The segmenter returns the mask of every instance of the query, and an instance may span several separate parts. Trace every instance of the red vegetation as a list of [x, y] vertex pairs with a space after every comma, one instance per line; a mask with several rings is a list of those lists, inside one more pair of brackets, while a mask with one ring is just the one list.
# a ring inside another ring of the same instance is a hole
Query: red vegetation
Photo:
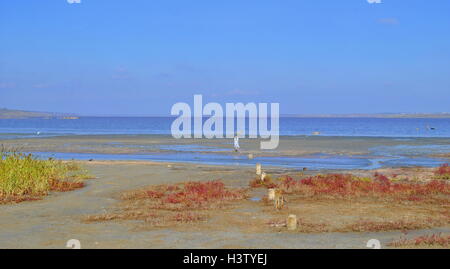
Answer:
[[23, 195], [8, 196], [4, 196], [0, 195], [0, 204], [17, 203], [19, 203], [27, 201], [34, 201], [41, 200], [42, 198], [37, 196]]
[[435, 176], [440, 179], [450, 179], [450, 168], [449, 164], [444, 164], [438, 168], [435, 172]]
[[50, 189], [51, 191], [66, 192], [81, 188], [83, 188], [85, 184], [82, 182], [72, 182], [56, 180], [54, 180], [51, 182]]
[[[76, 189], [82, 188], [86, 185], [82, 182], [74, 182], [57, 180], [53, 180], [50, 184], [50, 191], [65, 192], [72, 191]], [[28, 201], [32, 201], [41, 200], [42, 196], [27, 194], [23, 195], [12, 195], [4, 196], [0, 195], [0, 204], [14, 203], [18, 203]]]
[[197, 182], [190, 182], [171, 185], [161, 185], [151, 186], [143, 190], [133, 191], [122, 194], [121, 210], [117, 212], [91, 216], [86, 217], [86, 221], [134, 220], [142, 220], [153, 226], [165, 227], [170, 225], [199, 222], [208, 219], [203, 211], [210, 209], [222, 208], [234, 201], [247, 198], [245, 189], [227, 189], [222, 181], [216, 180], [217, 181]]
[[171, 220], [180, 223], [189, 223], [201, 221], [205, 219], [205, 217], [201, 215], [189, 212], [185, 213], [177, 213], [176, 215], [172, 216]]
[[389, 243], [388, 246], [397, 247], [405, 247], [422, 246], [437, 247], [435, 246], [442, 247], [449, 247], [450, 245], [450, 235], [445, 236], [441, 234], [434, 234], [430, 235], [426, 235], [422, 236], [412, 239], [402, 239]]
[[229, 189], [226, 188], [223, 182], [216, 180], [217, 181], [197, 182], [190, 182], [173, 185], [164, 185], [152, 186], [148, 190], [126, 194], [122, 198], [125, 200], [133, 200], [137, 199], [141, 200], [145, 200], [155, 209], [197, 209], [221, 206], [227, 202], [246, 198], [245, 190]]
[[181, 203], [189, 207], [202, 207], [210, 203], [235, 200], [244, 198], [243, 193], [236, 191], [231, 191], [226, 189], [224, 183], [217, 181], [211, 181], [207, 182], [189, 182], [184, 184], [183, 189], [179, 190], [169, 191], [161, 197], [163, 202], [166, 203], [178, 204]]
[[428, 218], [429, 219], [417, 220], [419, 219], [408, 221], [403, 220], [387, 221], [379, 221], [361, 220], [355, 223], [350, 224], [343, 228], [343, 231], [360, 232], [371, 232], [392, 231], [397, 230], [402, 231], [415, 230], [419, 229], [435, 227], [445, 225], [449, 222], [444, 219], [440, 220]]
[[393, 182], [383, 175], [376, 173], [373, 179], [367, 178], [360, 178], [346, 174], [340, 174], [318, 175], [296, 180], [289, 176], [285, 176], [278, 179], [279, 183], [275, 186], [281, 189], [284, 193], [291, 194], [300, 194], [310, 196], [315, 196], [319, 195], [336, 197], [359, 196], [395, 196], [398, 198], [403, 198], [410, 201], [421, 201], [424, 197], [432, 195], [446, 195], [450, 194], [450, 184], [444, 181], [434, 180], [426, 183], [412, 182]]

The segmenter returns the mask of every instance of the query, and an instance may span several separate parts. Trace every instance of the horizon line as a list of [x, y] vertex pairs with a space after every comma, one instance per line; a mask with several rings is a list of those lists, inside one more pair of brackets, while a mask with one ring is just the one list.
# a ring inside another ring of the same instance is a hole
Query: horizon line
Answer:
[[[400, 117], [450, 117], [450, 112], [381, 112], [379, 113], [288, 113], [280, 114], [280, 117], [305, 118], [311, 117], [312, 118], [335, 118], [342, 117], [349, 118], [353, 117], [357, 118], [370, 117], [379, 117], [383, 118], [387, 117], [391, 117], [395, 118]], [[37, 111], [14, 109], [4, 108], [0, 108], [0, 112], [5, 111], [21, 113], [36, 113], [40, 115], [30, 116], [33, 117], [68, 117], [72, 116], [79, 117], [177, 117], [176, 115], [160, 114], [111, 114], [113, 113], [98, 114], [94, 113], [90, 114], [73, 113], [57, 112], [49, 112]], [[1, 112], [0, 117], [1, 119]]]

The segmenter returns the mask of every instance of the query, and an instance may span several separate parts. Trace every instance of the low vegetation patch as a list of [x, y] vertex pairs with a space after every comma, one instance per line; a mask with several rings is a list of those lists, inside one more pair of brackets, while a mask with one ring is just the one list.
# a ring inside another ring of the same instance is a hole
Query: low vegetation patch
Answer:
[[249, 186], [252, 188], [273, 188], [277, 186], [276, 182], [274, 182], [271, 175], [266, 175], [265, 179], [264, 180], [260, 180], [262, 179], [258, 177], [250, 181]]
[[427, 235], [421, 236], [411, 239], [402, 238], [398, 240], [392, 242], [388, 244], [388, 246], [398, 248], [408, 248], [421, 247], [438, 248], [443, 247], [441, 248], [446, 248], [450, 247], [450, 235], [434, 234], [430, 235]]
[[178, 210], [220, 208], [232, 201], [243, 199], [246, 197], [245, 190], [239, 189], [227, 189], [222, 181], [216, 180], [215, 181], [199, 182], [189, 182], [172, 185], [162, 185], [152, 186], [144, 190], [125, 193], [121, 196], [123, 200], [142, 200], [146, 202], [147, 206], [154, 209]]
[[437, 179], [450, 180], [450, 168], [449, 164], [444, 164], [435, 170], [435, 176]]
[[80, 167], [77, 163], [71, 162], [64, 162], [52, 159], [44, 160], [38, 159], [31, 154], [27, 154], [16, 152], [6, 151], [0, 151], [0, 203], [18, 202], [30, 200], [36, 200], [41, 198], [46, 195], [51, 191], [59, 191], [63, 192], [73, 190], [84, 186], [83, 180], [90, 177], [87, 172]]
[[[320, 233], [339, 232], [343, 233], [354, 232], [377, 232], [400, 231], [404, 231], [423, 229], [448, 225], [450, 222], [449, 218], [432, 218], [400, 220], [391, 220], [377, 221], [366, 219], [362, 219], [357, 221], [337, 224], [332, 224], [324, 222], [316, 222], [308, 221], [302, 218], [298, 219], [298, 226], [295, 232], [304, 233]], [[286, 227], [286, 220], [278, 219], [268, 221], [268, 225], [275, 228]]]
[[[347, 174], [333, 174], [308, 176], [302, 175], [274, 177], [267, 175], [264, 181], [257, 177], [249, 183], [252, 188], [277, 188], [274, 197], [279, 190], [286, 205], [283, 209], [275, 210], [273, 203], [268, 201], [268, 192], [261, 190], [227, 188], [222, 181], [191, 182], [151, 186], [134, 191], [123, 193], [116, 208], [107, 213], [87, 217], [86, 221], [136, 220], [145, 223], [145, 227], [164, 227], [195, 222], [194, 229], [216, 227], [215, 223], [227, 223], [226, 225], [254, 231], [267, 232], [267, 229], [287, 232], [286, 215], [293, 214], [298, 217], [297, 233], [365, 232], [403, 231], [437, 227], [447, 227], [450, 223], [449, 203], [450, 199], [450, 182], [445, 180], [412, 181], [393, 175], [391, 179], [384, 175], [378, 173], [366, 177]], [[258, 196], [263, 195], [261, 202], [247, 201], [248, 193]], [[426, 172], [432, 177], [432, 173]], [[264, 209], [259, 208], [262, 204]]]
[[390, 220], [382, 221], [360, 220], [360, 221], [345, 226], [342, 230], [344, 232], [373, 232], [396, 231], [402, 231], [415, 230], [436, 227], [447, 225], [449, 224], [449, 220], [444, 218], [440, 219], [433, 219], [429, 218], [427, 219], [404, 220], [388, 221]]
[[[433, 178], [432, 173], [429, 180], [417, 181], [402, 179], [397, 175], [390, 178], [380, 173], [376, 173], [371, 176], [363, 177], [350, 174], [331, 174], [295, 177], [284, 176], [262, 183], [260, 179], [253, 179], [250, 183], [250, 187], [257, 187], [276, 188], [282, 192], [286, 200], [286, 208], [279, 212], [275, 212], [271, 203], [265, 202], [265, 211], [273, 216], [281, 216], [267, 224], [272, 227], [284, 227], [286, 214], [294, 214], [298, 216], [298, 227], [296, 232], [307, 233], [342, 232], [370, 232], [403, 231], [441, 227], [447, 227], [450, 223], [450, 181]], [[448, 166], [443, 166], [438, 169], [442, 172]]]
[[214, 181], [200, 182], [191, 182], [169, 185], [161, 185], [151, 186], [141, 190], [128, 192], [121, 195], [121, 204], [118, 211], [119, 212], [87, 217], [86, 221], [104, 221], [117, 219], [142, 220], [155, 226], [166, 226], [177, 223], [191, 223], [206, 220], [208, 216], [208, 210], [215, 209], [220, 209], [230, 205], [234, 202], [247, 198], [246, 189], [232, 189], [226, 188], [224, 183], [218, 179]]
[[423, 202], [437, 199], [441, 203], [443, 198], [448, 200], [448, 195], [450, 195], [450, 184], [442, 180], [432, 180], [428, 182], [418, 182], [394, 181], [381, 174], [376, 174], [371, 178], [366, 178], [358, 177], [348, 174], [330, 174], [326, 175], [317, 175], [299, 179], [294, 179], [289, 176], [284, 176], [267, 183], [256, 183], [256, 180], [251, 181], [250, 186], [258, 186], [275, 187], [280, 189], [286, 194], [295, 194], [310, 197], [322, 198], [326, 197], [339, 198], [364, 197], [387, 198], [392, 198], [403, 201], [416, 202]]

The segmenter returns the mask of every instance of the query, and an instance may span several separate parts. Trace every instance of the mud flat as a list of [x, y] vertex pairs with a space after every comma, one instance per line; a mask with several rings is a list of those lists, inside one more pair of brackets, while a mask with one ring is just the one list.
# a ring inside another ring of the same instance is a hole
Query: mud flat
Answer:
[[[391, 204], [392, 208], [384, 209], [386, 204], [376, 204], [369, 201], [342, 201], [338, 203], [304, 199], [289, 201], [287, 207], [279, 211], [273, 210], [270, 204], [264, 204], [262, 200], [252, 200], [253, 197], [263, 198], [265, 194], [263, 189], [249, 190], [249, 198], [225, 209], [208, 211], [208, 220], [197, 222], [155, 227], [138, 220], [86, 221], [89, 216], [101, 215], [119, 211], [120, 196], [125, 192], [162, 184], [174, 184], [189, 181], [206, 181], [221, 179], [228, 188], [248, 188], [250, 179], [254, 178], [254, 167], [238, 167], [199, 165], [194, 164], [111, 161], [94, 161], [82, 163], [96, 178], [88, 181], [85, 188], [66, 193], [54, 193], [42, 200], [15, 204], [1, 205], [0, 216], [0, 248], [64, 248], [68, 239], [79, 239], [83, 248], [365, 248], [368, 240], [374, 238], [379, 239], [384, 248], [389, 242], [399, 239], [404, 233], [400, 230], [377, 232], [341, 232], [337, 229], [329, 231], [310, 231], [288, 232], [282, 227], [270, 224], [282, 220], [293, 211], [302, 220], [334, 224], [372, 215], [379, 219], [387, 219], [404, 214], [403, 217], [424, 217], [448, 214], [449, 205], [427, 206], [412, 205], [408, 208]], [[444, 223], [438, 227], [408, 231], [408, 237], [437, 233], [450, 233], [450, 226]], [[297, 172], [289, 169], [276, 168], [265, 170], [274, 177]], [[362, 176], [373, 173], [362, 170], [354, 172]], [[409, 173], [425, 173], [424, 180], [429, 170], [425, 169], [420, 171], [416, 170]], [[383, 170], [385, 174], [402, 172], [398, 171]]]
[[217, 165], [240, 166], [253, 166], [257, 163], [262, 163], [267, 166], [303, 169], [305, 167], [313, 170], [336, 169], [375, 169], [383, 167], [394, 167], [413, 166], [436, 167], [443, 163], [449, 162], [450, 146], [450, 138], [394, 138], [372, 137], [332, 137], [310, 136], [284, 136], [280, 138], [280, 145], [276, 150], [266, 151], [259, 149], [260, 141], [256, 139], [241, 139], [241, 152], [234, 153], [231, 139], [175, 139], [169, 136], [157, 135], [78, 135], [76, 136], [66, 136], [14, 139], [6, 139], [0, 140], [0, 144], [8, 148], [14, 148], [24, 152], [31, 152], [43, 158], [53, 157], [57, 159], [150, 161], [187, 163]]
[[[40, 152], [96, 153], [101, 154], [126, 154], [151, 153], [177, 151], [192, 151], [206, 153], [213, 153], [232, 154], [232, 139], [176, 139], [166, 135], [77, 135], [75, 136], [60, 136], [36, 138], [8, 139], [0, 141], [5, 146], [18, 148], [23, 151]], [[316, 153], [341, 154], [367, 154], [371, 152], [371, 148], [385, 146], [410, 146], [425, 147], [431, 145], [445, 149], [450, 146], [450, 138], [406, 138], [368, 137], [338, 137], [316, 136], [281, 136], [278, 149], [270, 151], [263, 151], [259, 150], [260, 139], [241, 139], [242, 153], [255, 153], [261, 156], [292, 156]], [[439, 151], [435, 154], [444, 154]], [[450, 153], [449, 150], [443, 153]]]

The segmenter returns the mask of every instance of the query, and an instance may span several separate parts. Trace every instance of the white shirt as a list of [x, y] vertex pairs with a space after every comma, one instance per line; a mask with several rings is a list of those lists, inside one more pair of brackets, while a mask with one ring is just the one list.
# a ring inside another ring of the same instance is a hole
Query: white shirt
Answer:
[[234, 138], [234, 147], [235, 149], [239, 149], [240, 148], [239, 143], [239, 138], [240, 137], [236, 136]]

